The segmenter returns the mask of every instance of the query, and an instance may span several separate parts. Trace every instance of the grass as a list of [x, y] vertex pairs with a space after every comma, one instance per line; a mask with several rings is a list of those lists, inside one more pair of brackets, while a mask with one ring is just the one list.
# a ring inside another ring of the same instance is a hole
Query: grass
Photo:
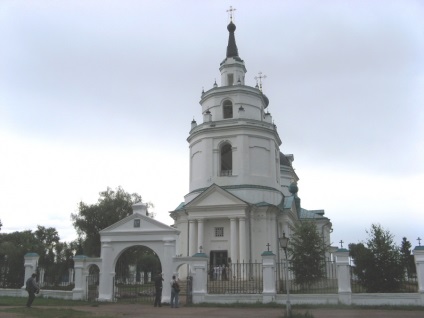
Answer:
[[102, 318], [110, 318], [114, 316], [108, 315], [97, 315], [92, 313], [76, 310], [69, 308], [32, 308], [20, 307], [16, 307], [2, 310], [0, 309], [0, 313], [9, 313], [14, 314], [18, 317], [28, 317], [51, 318], [87, 318], [91, 317]]
[[[77, 306], [96, 307], [100, 304], [96, 302], [79, 301], [41, 298], [36, 298], [34, 302], [34, 307], [29, 309], [25, 307], [27, 297], [12, 297], [0, 296], [0, 316], [5, 313], [13, 314], [13, 317], [66, 318], [89, 318], [93, 317], [100, 318], [109, 318], [114, 317], [109, 315], [101, 315], [71, 308]], [[306, 317], [313, 318], [313, 315], [307, 311], [319, 308], [340, 309], [366, 309], [389, 310], [399, 310], [422, 311], [424, 314], [424, 307], [420, 306], [382, 306], [328, 305], [292, 305], [292, 317]], [[191, 305], [191, 307], [211, 307], [234, 308], [245, 307], [252, 308], [285, 308], [283, 304], [271, 303], [263, 304], [264, 303], [238, 303], [228, 304], [206, 303]], [[113, 303], [106, 303], [101, 303], [102, 306], [113, 306]]]
[[[321, 308], [336, 309], [365, 309], [388, 310], [417, 311], [424, 311], [424, 307], [422, 306], [404, 305], [406, 306], [396, 306], [384, 305], [376, 306], [369, 305], [365, 306], [354, 305], [332, 304], [322, 304], [306, 305], [308, 304], [296, 305], [292, 304], [291, 307], [296, 310], [304, 310]], [[209, 307], [236, 308], [240, 307], [247, 308], [285, 308], [285, 304], [279, 304], [274, 302], [266, 303], [257, 302], [255, 303], [245, 303], [237, 302], [235, 303], [226, 304], [224, 303], [204, 303], [189, 305], [187, 306], [196, 307]]]
[[[56, 306], [54, 307], [61, 306], [92, 306], [98, 303], [83, 301], [69, 300], [57, 299], [37, 297], [34, 301], [34, 305], [41, 306]], [[27, 299], [27, 297], [16, 297], [0, 296], [0, 310], [2, 306], [25, 306]]]
[[[34, 307], [30, 308], [26, 308], [25, 306], [27, 299], [26, 297], [12, 297], [0, 296], [0, 314], [5, 313], [13, 314], [17, 317], [29, 317], [52, 318], [87, 318], [91, 317], [102, 318], [109, 318], [114, 317], [109, 315], [96, 315], [91, 313], [73, 309], [68, 307], [79, 306], [98, 306], [98, 303], [82, 301], [64, 300], [60, 299], [36, 298], [34, 301]], [[1, 308], [6, 306], [12, 306], [15, 308]], [[106, 305], [110, 303], [102, 303], [102, 305]], [[47, 308], [49, 307], [56, 307], [54, 308]], [[63, 308], [56, 308], [61, 307]]]

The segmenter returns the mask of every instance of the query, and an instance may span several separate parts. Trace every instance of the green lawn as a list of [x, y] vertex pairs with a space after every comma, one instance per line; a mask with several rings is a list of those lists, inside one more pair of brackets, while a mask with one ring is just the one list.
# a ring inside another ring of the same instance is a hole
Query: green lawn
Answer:
[[[52, 318], [80, 318], [78, 317], [85, 318], [93, 317], [100, 318], [110, 318], [113, 316], [102, 316], [96, 315], [86, 312], [84, 312], [70, 308], [55, 308], [58, 307], [87, 306], [97, 306], [97, 304], [84, 301], [76, 301], [56, 299], [36, 298], [34, 301], [34, 308], [26, 308], [27, 297], [0, 297], [0, 317], [2, 313], [8, 313], [16, 315], [18, 317], [29, 317]], [[45, 308], [45, 306], [50, 307], [56, 307], [54, 308]], [[13, 306], [15, 308], [10, 308], [9, 306]]]

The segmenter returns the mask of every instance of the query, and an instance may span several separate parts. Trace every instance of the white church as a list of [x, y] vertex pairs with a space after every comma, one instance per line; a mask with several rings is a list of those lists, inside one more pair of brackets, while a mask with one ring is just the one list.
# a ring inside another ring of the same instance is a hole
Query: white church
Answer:
[[184, 201], [170, 214], [174, 221], [174, 227], [180, 231], [176, 247], [178, 256], [191, 256], [200, 252], [208, 255], [211, 266], [221, 265], [258, 259], [269, 243], [273, 252], [278, 252], [278, 238], [284, 234], [290, 238], [291, 232], [290, 227], [302, 220], [314, 220], [327, 246], [330, 246], [331, 221], [324, 216], [324, 210], [307, 210], [301, 207], [297, 184], [298, 177], [293, 168], [294, 155], [281, 152], [281, 140], [268, 110], [269, 100], [263, 93], [261, 83], [253, 87], [245, 84], [246, 67], [244, 61], [240, 58], [235, 38], [236, 25], [231, 21], [227, 27], [229, 35], [226, 57], [220, 64], [221, 81], [219, 86], [216, 81], [212, 88], [202, 92], [200, 103], [204, 122], [199, 124], [193, 120], [188, 138], [190, 157], [189, 193], [185, 195]]

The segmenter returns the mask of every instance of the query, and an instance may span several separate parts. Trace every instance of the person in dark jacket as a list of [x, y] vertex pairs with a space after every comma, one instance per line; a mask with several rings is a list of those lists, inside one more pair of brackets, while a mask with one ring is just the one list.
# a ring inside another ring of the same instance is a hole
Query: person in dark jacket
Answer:
[[29, 308], [30, 308], [35, 298], [35, 294], [38, 294], [40, 289], [36, 281], [36, 276], [38, 276], [34, 273], [35, 274], [32, 274], [30, 278], [27, 279], [26, 284], [26, 289], [28, 293], [28, 298], [26, 306]]
[[154, 281], [155, 283], [155, 296], [154, 307], [161, 307], [161, 302], [163, 283], [163, 275], [164, 274], [160, 273], [155, 277]]

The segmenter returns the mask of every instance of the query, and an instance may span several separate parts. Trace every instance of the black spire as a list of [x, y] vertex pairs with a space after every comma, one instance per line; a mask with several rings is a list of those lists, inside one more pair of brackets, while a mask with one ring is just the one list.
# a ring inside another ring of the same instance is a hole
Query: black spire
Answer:
[[235, 39], [234, 31], [235, 33], [236, 28], [235, 24], [231, 21], [228, 25], [227, 28], [229, 32], [229, 38], [228, 43], [226, 56], [227, 58], [232, 57], [238, 57], [238, 51]]

